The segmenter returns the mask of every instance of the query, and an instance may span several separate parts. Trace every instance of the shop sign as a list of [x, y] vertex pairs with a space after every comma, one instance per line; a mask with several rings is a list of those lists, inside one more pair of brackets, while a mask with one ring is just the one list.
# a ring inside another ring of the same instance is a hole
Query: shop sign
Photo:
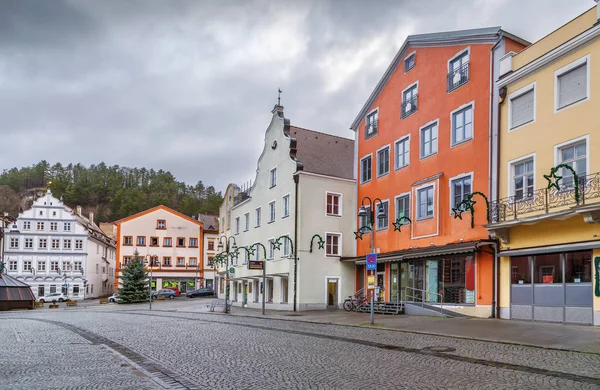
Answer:
[[375, 275], [368, 275], [367, 278], [367, 288], [370, 289], [374, 289], [375, 287]]
[[250, 260], [249, 262], [248, 260], [248, 269], [251, 270], [262, 270], [264, 265], [264, 263], [263, 261], [259, 261], [253, 260], [255, 261]]

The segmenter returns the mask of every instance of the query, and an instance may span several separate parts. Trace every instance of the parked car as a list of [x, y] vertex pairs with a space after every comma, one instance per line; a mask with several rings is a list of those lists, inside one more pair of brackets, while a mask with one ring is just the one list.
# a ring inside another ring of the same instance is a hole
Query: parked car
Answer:
[[121, 299], [115, 294], [114, 294], [109, 297], [108, 298], [108, 302], [111, 303], [118, 303]]
[[155, 300], [159, 297], [157, 296], [164, 296], [165, 299], [174, 299], [176, 296], [175, 292], [172, 290], [168, 289], [165, 289], [161, 290], [153, 292], [152, 299]]
[[37, 299], [37, 301], [42, 303], [49, 302], [60, 302], [67, 301], [68, 299], [64, 294], [60, 293], [52, 293], [47, 295], [46, 295]]
[[181, 295], [180, 290], [176, 287], [165, 287], [166, 290], [171, 290], [175, 292], [176, 296], [180, 297], [179, 296]]
[[212, 288], [202, 288], [187, 293], [186, 296], [189, 298], [193, 298], [203, 296], [213, 296], [214, 292]]

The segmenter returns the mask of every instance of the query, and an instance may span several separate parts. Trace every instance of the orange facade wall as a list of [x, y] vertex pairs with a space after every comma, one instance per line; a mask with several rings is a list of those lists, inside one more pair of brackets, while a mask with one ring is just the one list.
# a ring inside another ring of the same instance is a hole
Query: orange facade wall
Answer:
[[[473, 44], [467, 45], [408, 49], [407, 53], [416, 51], [416, 63], [414, 68], [405, 73], [401, 63], [370, 110], [379, 108], [379, 119], [378, 134], [365, 140], [365, 120], [360, 127], [358, 137], [358, 202], [365, 196], [389, 201], [390, 224], [387, 230], [375, 232], [375, 247], [380, 249], [380, 253], [404, 249], [446, 244], [488, 238], [488, 233], [483, 226], [486, 222], [486, 206], [482, 198], [475, 198], [475, 228], [470, 227], [470, 213], [463, 213], [463, 220], [452, 218], [451, 213], [449, 179], [462, 174], [473, 172], [472, 191], [488, 193], [489, 159], [490, 93], [490, 62], [491, 44]], [[451, 112], [470, 102], [474, 102], [473, 117], [473, 139], [451, 148]], [[446, 79], [448, 71], [448, 60], [466, 47], [470, 47], [470, 77], [466, 84], [448, 93], [446, 89]], [[438, 174], [442, 175], [435, 180], [434, 201], [434, 218], [418, 222], [416, 216], [416, 182]], [[439, 120], [438, 131], [438, 153], [420, 160], [420, 128], [433, 120]], [[401, 232], [394, 231], [392, 224], [396, 214], [394, 199], [396, 195], [411, 192], [410, 218], [414, 222], [409, 226], [403, 227]], [[410, 134], [410, 165], [394, 171], [394, 142], [406, 134]], [[402, 91], [418, 80], [418, 111], [401, 120]], [[390, 174], [376, 178], [376, 150], [390, 144]], [[360, 159], [369, 153], [373, 154], [373, 173], [371, 182], [360, 185]], [[362, 240], [358, 240], [357, 255], [362, 256], [369, 252], [370, 237], [367, 233]]]

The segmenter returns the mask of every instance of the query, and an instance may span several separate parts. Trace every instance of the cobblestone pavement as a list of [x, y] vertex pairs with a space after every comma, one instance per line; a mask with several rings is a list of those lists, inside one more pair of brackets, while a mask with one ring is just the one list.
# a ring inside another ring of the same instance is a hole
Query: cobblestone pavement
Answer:
[[13, 312], [0, 315], [0, 389], [113, 388], [149, 389], [164, 388], [237, 389], [600, 389], [600, 355], [382, 330], [202, 313], [189, 313], [163, 310], [129, 309], [125, 306], [95, 309]]

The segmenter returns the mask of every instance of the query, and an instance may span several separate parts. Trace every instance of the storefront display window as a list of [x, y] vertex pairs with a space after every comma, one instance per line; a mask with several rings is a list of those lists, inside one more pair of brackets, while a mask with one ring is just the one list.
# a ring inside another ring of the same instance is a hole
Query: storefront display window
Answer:
[[563, 277], [560, 254], [547, 254], [543, 255], [535, 255], [534, 266], [535, 274], [534, 283], [539, 284], [552, 284], [557, 283], [559, 284], [563, 282]]
[[582, 251], [580, 252], [570, 252], [565, 254], [566, 263], [565, 264], [565, 283], [587, 283], [591, 282], [592, 270], [592, 251]]
[[511, 257], [511, 284], [531, 284], [531, 272], [529, 260], [528, 256], [523, 256], [519, 257]]

